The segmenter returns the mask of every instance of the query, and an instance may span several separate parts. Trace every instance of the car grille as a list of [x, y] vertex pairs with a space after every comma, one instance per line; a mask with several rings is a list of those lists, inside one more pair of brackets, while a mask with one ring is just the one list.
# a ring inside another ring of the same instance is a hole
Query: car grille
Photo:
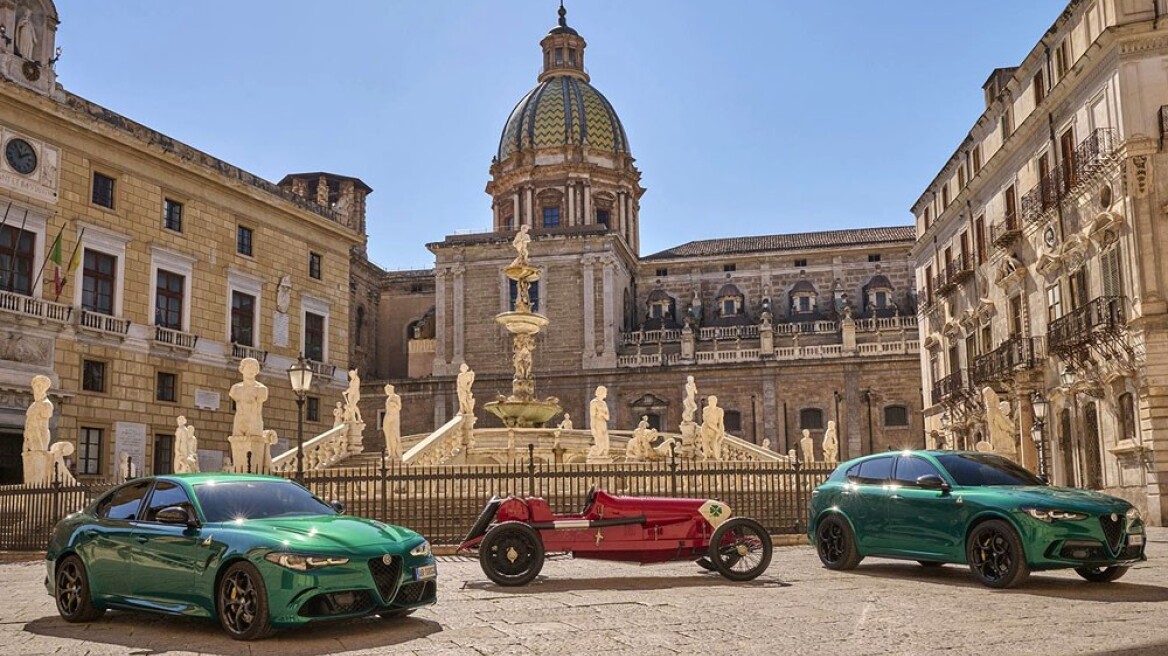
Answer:
[[420, 602], [429, 597], [433, 597], [436, 591], [434, 581], [421, 581], [406, 584], [402, 586], [395, 600], [396, 603], [403, 604], [415, 604]]
[[386, 564], [382, 558], [371, 559], [368, 563], [369, 568], [382, 599], [388, 602], [392, 600], [400, 579], [402, 563], [401, 559], [395, 556], [391, 558], [390, 564]]
[[1099, 520], [1108, 545], [1113, 552], [1117, 552], [1123, 543], [1124, 531], [1124, 517], [1112, 514], [1101, 516]]
[[344, 615], [369, 611], [375, 604], [369, 591], [358, 590], [345, 592], [319, 594], [313, 597], [300, 608], [299, 615], [306, 617], [322, 617]]

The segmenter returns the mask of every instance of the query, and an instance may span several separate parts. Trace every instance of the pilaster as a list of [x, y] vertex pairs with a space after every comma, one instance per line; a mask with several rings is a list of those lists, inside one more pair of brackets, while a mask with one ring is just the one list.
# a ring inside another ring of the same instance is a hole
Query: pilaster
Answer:
[[464, 308], [464, 277], [466, 266], [460, 263], [450, 269], [453, 276], [453, 348], [454, 352], [453, 359], [453, 364], [461, 364], [464, 358], [465, 317]]
[[616, 367], [617, 361], [615, 338], [616, 334], [616, 328], [614, 314], [614, 300], [617, 296], [615, 292], [615, 257], [610, 254], [605, 256], [602, 260], [603, 268], [603, 315], [604, 349], [600, 358], [601, 366], [608, 368]]
[[582, 292], [583, 298], [584, 344], [582, 356], [584, 368], [592, 367], [596, 356], [595, 326], [596, 322], [595, 311], [595, 292], [594, 267], [598, 258], [594, 255], [586, 255], [581, 258], [581, 264], [583, 268], [583, 287]]
[[440, 266], [435, 268], [435, 352], [433, 370], [433, 375], [445, 375], [448, 363], [446, 352], [447, 326], [446, 319], [446, 282], [447, 268]]

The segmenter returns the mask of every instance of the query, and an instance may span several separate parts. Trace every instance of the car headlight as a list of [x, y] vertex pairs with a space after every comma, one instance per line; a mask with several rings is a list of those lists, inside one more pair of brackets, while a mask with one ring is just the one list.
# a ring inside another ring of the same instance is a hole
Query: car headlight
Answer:
[[1129, 523], [1138, 521], [1142, 522], [1142, 516], [1140, 512], [1137, 508], [1133, 506], [1125, 513], [1125, 517]]
[[430, 543], [427, 541], [423, 541], [412, 549], [410, 550], [409, 555], [417, 557], [428, 557], [432, 556], [432, 549]]
[[340, 557], [305, 555], [276, 552], [265, 555], [266, 560], [280, 566], [297, 571], [307, 571], [330, 566], [343, 565], [349, 563], [349, 558]]
[[1087, 514], [1078, 512], [1052, 509], [1028, 507], [1020, 509], [1032, 517], [1041, 521], [1049, 523], [1055, 521], [1080, 521], [1088, 518]]

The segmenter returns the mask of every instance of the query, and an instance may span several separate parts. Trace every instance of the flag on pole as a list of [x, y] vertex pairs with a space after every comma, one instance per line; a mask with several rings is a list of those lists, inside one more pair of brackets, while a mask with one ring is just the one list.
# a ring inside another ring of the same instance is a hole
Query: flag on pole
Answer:
[[[58, 300], [60, 295], [68, 280], [76, 271], [80, 265], [82, 257], [81, 254], [81, 246], [84, 233], [83, 227], [78, 236], [77, 242], [69, 261], [65, 267], [64, 273], [60, 276], [55, 289], [55, 296], [54, 301]], [[59, 240], [55, 249], [59, 251], [60, 245]]]
[[50, 250], [50, 259], [54, 264], [54, 287], [55, 295], [59, 296], [61, 290], [63, 285], [63, 278], [62, 241], [64, 226], [62, 226]]

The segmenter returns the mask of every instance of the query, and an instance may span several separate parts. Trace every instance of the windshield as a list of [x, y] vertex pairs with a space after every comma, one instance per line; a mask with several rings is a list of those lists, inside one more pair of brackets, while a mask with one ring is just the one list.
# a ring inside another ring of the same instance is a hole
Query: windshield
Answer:
[[956, 453], [934, 456], [950, 474], [958, 486], [1005, 486], [1012, 485], [1035, 486], [1044, 484], [1037, 476], [1012, 461], [1000, 456], [978, 453]]
[[242, 519], [260, 519], [287, 516], [322, 515], [335, 515], [336, 511], [303, 488], [291, 482], [275, 481], [242, 481], [238, 482], [214, 482], [196, 486], [195, 492], [208, 522], [221, 522]]

